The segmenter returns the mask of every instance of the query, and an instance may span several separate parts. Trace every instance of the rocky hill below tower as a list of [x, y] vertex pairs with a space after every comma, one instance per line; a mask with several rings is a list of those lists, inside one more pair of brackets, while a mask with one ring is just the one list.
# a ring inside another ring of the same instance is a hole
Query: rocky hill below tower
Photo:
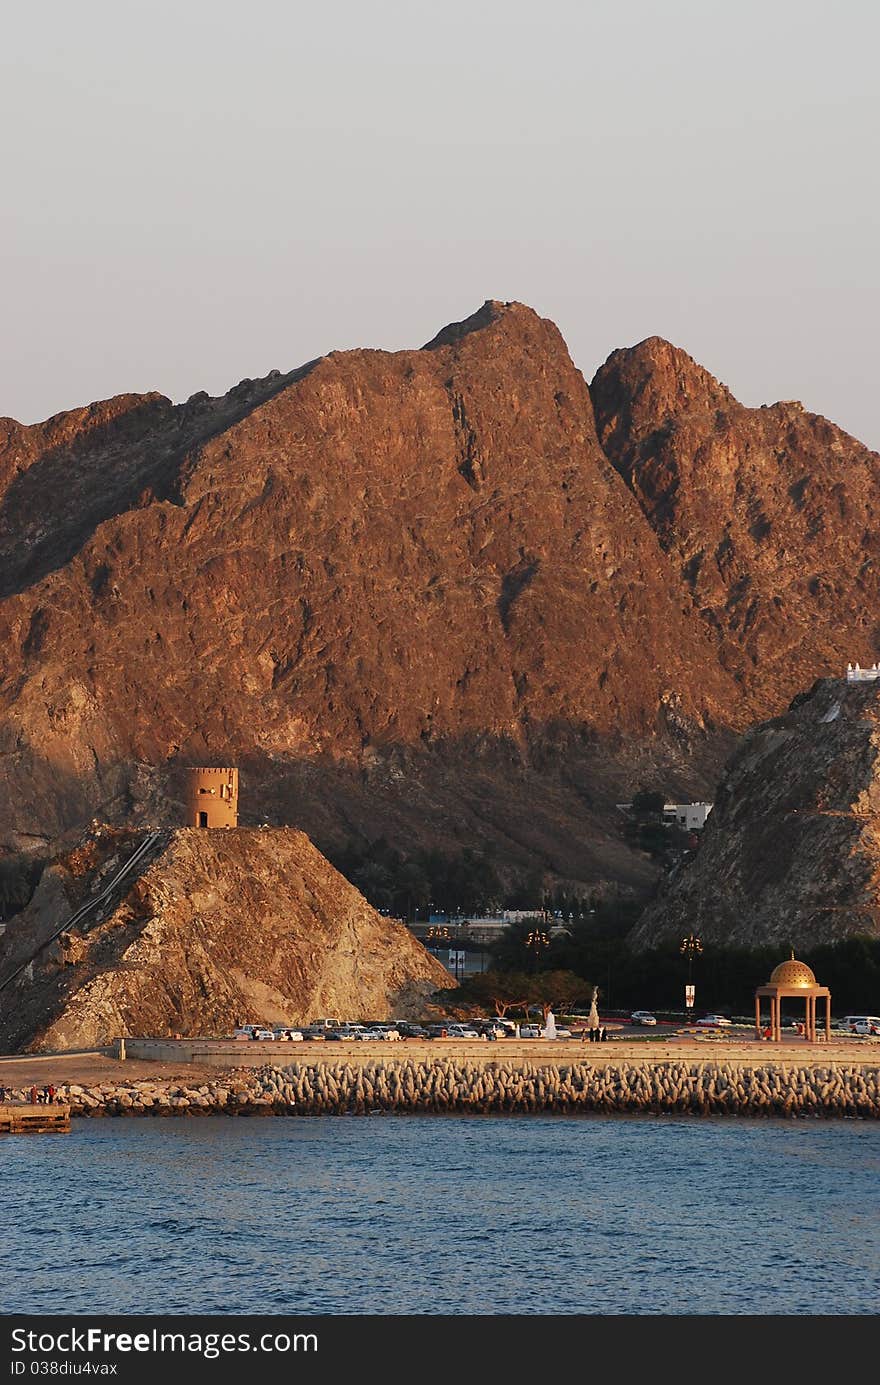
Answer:
[[788, 713], [757, 726], [746, 736], [726, 768], [694, 862], [678, 872], [642, 916], [629, 941], [636, 947], [649, 947], [662, 940], [697, 933], [708, 944], [748, 947], [773, 943], [800, 951], [855, 935], [880, 936], [880, 682], [848, 683], [841, 679], [823, 679], [794, 701]]
[[[0, 982], [19, 972], [0, 992], [0, 1051], [82, 1048], [106, 1044], [117, 1036], [224, 1035], [243, 1022], [300, 1024], [323, 1015], [378, 1018], [411, 1016], [432, 992], [455, 982], [402, 924], [379, 915], [298, 830], [238, 829], [228, 831], [185, 829], [148, 834], [100, 829], [46, 871], [28, 908], [15, 917], [0, 940]], [[55, 938], [59, 928], [83, 903], [98, 898], [137, 849], [147, 852], [101, 906]]]

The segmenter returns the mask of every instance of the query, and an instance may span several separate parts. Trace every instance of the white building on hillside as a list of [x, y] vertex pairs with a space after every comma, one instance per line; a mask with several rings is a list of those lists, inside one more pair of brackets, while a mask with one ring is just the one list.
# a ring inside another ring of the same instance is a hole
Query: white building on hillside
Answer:
[[[663, 812], [663, 821], [680, 827], [687, 831], [701, 831], [713, 806], [712, 802], [694, 802], [684, 804], [664, 803]], [[615, 805], [619, 811], [628, 814], [632, 808], [632, 803], [620, 803]]]
[[663, 817], [665, 821], [673, 823], [687, 831], [701, 831], [713, 806], [711, 802], [694, 802], [683, 804], [664, 804]]
[[871, 668], [862, 669], [857, 662], [854, 666], [851, 662], [847, 667], [846, 676], [846, 682], [874, 681], [880, 678], [880, 664], [875, 663]]

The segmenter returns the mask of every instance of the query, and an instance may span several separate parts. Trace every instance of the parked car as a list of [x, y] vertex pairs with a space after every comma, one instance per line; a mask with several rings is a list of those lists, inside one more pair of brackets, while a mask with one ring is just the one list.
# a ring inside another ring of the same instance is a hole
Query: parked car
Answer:
[[541, 1037], [541, 1026], [533, 1024], [524, 1024], [519, 1026], [519, 1037], [523, 1039], [536, 1039]]
[[710, 1014], [703, 1017], [697, 1021], [697, 1027], [730, 1027], [731, 1021], [724, 1016], [715, 1014]]
[[844, 1032], [857, 1035], [880, 1035], [880, 1017], [864, 1015], [850, 1015], [843, 1018], [842, 1025]]
[[570, 1039], [573, 1037], [570, 1029], [563, 1027], [556, 1027], [556, 1038], [562, 1040]]
[[477, 1029], [462, 1023], [453, 1023], [447, 1026], [446, 1025], [448, 1037], [453, 1038], [479, 1039], [480, 1035]]
[[395, 1026], [402, 1039], [419, 1038], [429, 1038], [431, 1037], [423, 1026], [408, 1022], [398, 1021]]
[[500, 1039], [508, 1037], [511, 1031], [506, 1026], [499, 1022], [495, 1021], [486, 1021], [479, 1026], [481, 1032], [486, 1034], [489, 1039]]
[[252, 1035], [253, 1040], [275, 1040], [276, 1036], [273, 1030], [266, 1028], [254, 1028]]
[[631, 1013], [630, 1023], [634, 1025], [645, 1026], [655, 1026], [657, 1023], [656, 1017], [650, 1012], [642, 1010], [638, 1010]]
[[287, 1027], [275, 1031], [277, 1040], [281, 1041], [300, 1042], [304, 1041], [304, 1035], [302, 1031], [291, 1027]]

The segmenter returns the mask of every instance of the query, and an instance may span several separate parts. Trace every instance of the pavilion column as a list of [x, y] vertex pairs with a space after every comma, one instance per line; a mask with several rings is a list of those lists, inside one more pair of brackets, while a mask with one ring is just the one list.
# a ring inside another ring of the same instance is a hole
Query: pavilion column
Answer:
[[812, 995], [807, 995], [807, 1014], [806, 1035], [808, 1042], [815, 1042], [815, 997]]
[[780, 998], [778, 992], [772, 999], [772, 1026], [774, 1043], [780, 1041], [781, 1036], [780, 1015], [781, 1011]]
[[825, 1015], [825, 1031], [826, 1041], [830, 1042], [830, 1026], [831, 1002], [830, 993], [826, 996]]
[[761, 1039], [760, 1013], [760, 998], [756, 993], [755, 1002], [755, 1031], [756, 1039]]

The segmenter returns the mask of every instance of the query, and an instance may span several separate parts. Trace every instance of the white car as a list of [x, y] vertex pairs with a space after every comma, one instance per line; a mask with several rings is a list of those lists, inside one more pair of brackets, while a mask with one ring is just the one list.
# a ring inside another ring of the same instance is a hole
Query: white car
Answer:
[[842, 1027], [845, 1032], [857, 1035], [880, 1035], [880, 1016], [859, 1016], [853, 1015], [844, 1017]]
[[541, 1027], [534, 1024], [524, 1024], [519, 1027], [519, 1037], [523, 1039], [536, 1039], [541, 1037]]
[[252, 1036], [254, 1040], [275, 1040], [276, 1036], [273, 1030], [266, 1028], [257, 1028], [253, 1030]]
[[512, 1028], [501, 1023], [492, 1021], [493, 1022], [485, 1022], [480, 1025], [480, 1029], [482, 1033], [486, 1034], [489, 1039], [502, 1039], [507, 1037], [514, 1032]]
[[868, 1019], [864, 1019], [857, 1022], [853, 1030], [854, 1034], [865, 1035], [880, 1036], [880, 1025]]
[[656, 1017], [650, 1012], [640, 1010], [631, 1013], [630, 1022], [635, 1025], [651, 1026], [655, 1026], [657, 1023]]
[[480, 1037], [477, 1030], [463, 1023], [454, 1023], [447, 1026], [447, 1037], [452, 1038], [459, 1038], [476, 1039]]
[[710, 1014], [703, 1017], [697, 1021], [697, 1027], [731, 1027], [731, 1021], [727, 1018], [720, 1015]]

